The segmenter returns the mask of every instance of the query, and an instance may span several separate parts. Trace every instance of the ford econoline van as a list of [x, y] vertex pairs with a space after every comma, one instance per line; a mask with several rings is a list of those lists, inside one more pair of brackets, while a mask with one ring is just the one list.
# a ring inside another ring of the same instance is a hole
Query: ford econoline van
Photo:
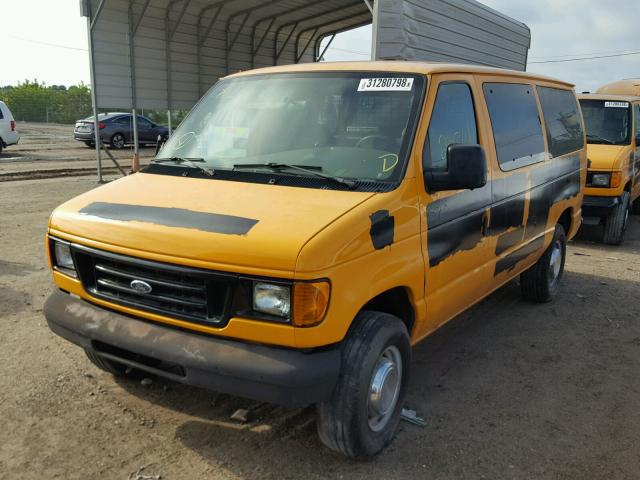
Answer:
[[133, 368], [192, 385], [288, 406], [317, 405], [319, 436], [328, 447], [355, 458], [370, 457], [390, 443], [398, 427], [411, 369], [411, 347], [461, 312], [518, 276], [525, 300], [547, 303], [557, 293], [564, 269], [566, 243], [579, 229], [586, 172], [585, 138], [579, 106], [571, 84], [526, 73], [474, 66], [401, 62], [359, 62], [284, 66], [244, 72], [220, 80], [201, 100], [145, 170], [73, 198], [52, 212], [47, 234], [47, 249], [57, 289], [47, 300], [44, 312], [51, 330], [83, 348], [98, 367], [119, 376]]
[[588, 146], [588, 171], [583, 208], [584, 224], [603, 224], [603, 243], [615, 245], [622, 243], [627, 226], [630, 210], [640, 211], [640, 132], [640, 97], [597, 93], [580, 95], [579, 99], [584, 119]]

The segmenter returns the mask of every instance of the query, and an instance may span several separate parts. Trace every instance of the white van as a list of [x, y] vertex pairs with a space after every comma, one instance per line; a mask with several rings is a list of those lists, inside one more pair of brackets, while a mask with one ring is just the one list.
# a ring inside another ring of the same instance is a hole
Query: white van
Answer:
[[20, 137], [16, 127], [16, 123], [11, 112], [4, 102], [0, 101], [0, 155], [4, 147], [18, 143]]

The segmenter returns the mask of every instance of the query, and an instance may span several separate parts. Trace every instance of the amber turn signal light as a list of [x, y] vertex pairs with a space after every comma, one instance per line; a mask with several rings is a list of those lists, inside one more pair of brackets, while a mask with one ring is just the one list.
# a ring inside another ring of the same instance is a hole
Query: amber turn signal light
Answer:
[[610, 187], [612, 188], [616, 188], [620, 186], [621, 180], [621, 172], [612, 172], [611, 176], [611, 180]]
[[326, 281], [320, 281], [316, 282], [298, 282], [294, 284], [292, 325], [300, 327], [308, 327], [316, 325], [322, 322], [325, 316], [329, 302], [330, 294], [330, 284]]

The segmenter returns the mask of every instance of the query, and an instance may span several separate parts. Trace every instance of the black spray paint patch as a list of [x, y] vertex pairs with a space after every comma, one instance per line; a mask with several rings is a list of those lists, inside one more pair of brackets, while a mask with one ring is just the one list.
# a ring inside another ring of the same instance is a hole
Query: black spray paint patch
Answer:
[[187, 228], [216, 233], [235, 235], [245, 235], [259, 220], [242, 217], [211, 213], [199, 212], [185, 209], [109, 203], [105, 202], [94, 202], [81, 209], [79, 213], [107, 219], [122, 221], [139, 221], [172, 227]]
[[500, 259], [496, 262], [494, 276], [505, 271], [511, 270], [516, 267], [517, 264], [531, 255], [541, 250], [544, 245], [544, 236], [540, 236], [531, 241], [520, 248]]
[[389, 214], [389, 211], [385, 210], [381, 210], [373, 213], [370, 217], [371, 223], [370, 234], [374, 248], [377, 249], [381, 249], [392, 244], [394, 240], [394, 217]]

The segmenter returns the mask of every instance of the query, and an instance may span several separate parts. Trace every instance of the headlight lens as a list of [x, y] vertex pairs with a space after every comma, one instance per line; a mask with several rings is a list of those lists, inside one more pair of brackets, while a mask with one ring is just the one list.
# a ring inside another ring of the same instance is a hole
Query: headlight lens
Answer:
[[253, 290], [253, 309], [258, 312], [276, 316], [286, 319], [290, 318], [291, 304], [291, 291], [290, 286], [273, 284], [262, 282], [255, 282]]
[[54, 240], [54, 266], [59, 270], [67, 274], [76, 277], [76, 271], [73, 259], [71, 252], [70, 245], [66, 243]]
[[610, 174], [608, 173], [600, 173], [598, 174], [593, 174], [591, 183], [593, 186], [604, 187], [608, 187], [610, 183]]

